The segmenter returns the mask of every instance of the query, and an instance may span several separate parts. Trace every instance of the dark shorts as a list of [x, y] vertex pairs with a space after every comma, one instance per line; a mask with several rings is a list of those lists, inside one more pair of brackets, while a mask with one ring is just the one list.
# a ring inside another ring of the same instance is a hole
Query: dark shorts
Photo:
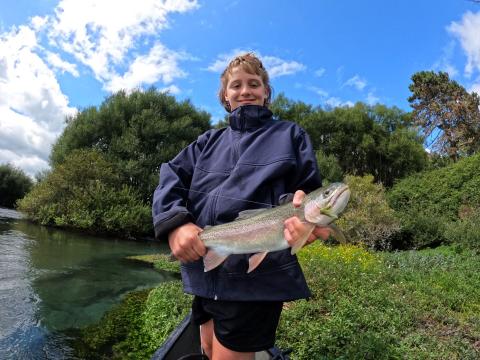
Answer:
[[239, 352], [255, 352], [267, 349], [273, 346], [275, 342], [275, 335], [283, 305], [283, 302], [261, 301], [225, 301], [209, 299], [195, 296], [192, 306], [192, 323], [199, 326], [213, 318], [215, 336], [222, 345], [231, 350]]

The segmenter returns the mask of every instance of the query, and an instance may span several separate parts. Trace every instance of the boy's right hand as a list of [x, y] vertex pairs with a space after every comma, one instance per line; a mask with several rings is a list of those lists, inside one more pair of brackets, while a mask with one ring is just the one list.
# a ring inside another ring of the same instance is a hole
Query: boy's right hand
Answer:
[[205, 255], [206, 249], [203, 243], [200, 239], [198, 235], [203, 229], [192, 223], [187, 223], [170, 232], [168, 238], [169, 245], [173, 255], [180, 261], [185, 263], [194, 261]]

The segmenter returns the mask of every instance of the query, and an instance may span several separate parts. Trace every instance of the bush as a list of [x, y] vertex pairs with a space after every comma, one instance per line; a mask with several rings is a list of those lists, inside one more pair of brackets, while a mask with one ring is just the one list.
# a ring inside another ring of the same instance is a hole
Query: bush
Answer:
[[388, 192], [387, 196], [389, 203], [398, 213], [402, 224], [402, 234], [411, 244], [413, 248], [419, 248], [436, 245], [450, 241], [459, 241], [459, 236], [453, 236], [452, 230], [454, 225], [449, 225], [450, 236], [445, 233], [448, 223], [457, 223], [464, 209], [474, 208], [480, 208], [480, 154], [462, 160], [445, 167], [411, 176], [399, 182]]
[[127, 237], [135, 235], [145, 235], [153, 233], [150, 207], [146, 205], [140, 200], [138, 194], [130, 187], [122, 184], [111, 166], [98, 151], [91, 150], [76, 150], [69, 155], [64, 163], [54, 168], [41, 183], [37, 184], [29, 194], [19, 202], [19, 209], [25, 213], [33, 220], [45, 225], [51, 225], [81, 229], [99, 233], [119, 234]]
[[81, 330], [78, 340], [73, 344], [77, 357], [84, 359], [112, 359], [112, 347], [116, 344], [122, 342], [128, 335], [132, 329], [140, 327], [140, 317], [145, 308], [145, 304], [150, 290], [143, 290], [130, 293], [124, 298], [122, 302], [107, 312], [104, 315], [98, 324], [91, 325]]
[[114, 346], [114, 351], [119, 359], [149, 359], [153, 354], [164, 342], [173, 331], [189, 312], [191, 307], [192, 297], [184, 294], [180, 281], [172, 281], [174, 282], [163, 283], [158, 287], [152, 290], [149, 295], [145, 304], [145, 309], [139, 318], [141, 326], [137, 327], [130, 331], [124, 342]]
[[456, 222], [452, 222], [446, 225], [445, 233], [445, 237], [454, 243], [458, 244], [459, 246], [471, 249], [480, 254], [480, 210], [478, 207], [477, 209], [473, 209]]
[[0, 206], [9, 208], [13, 208], [17, 200], [23, 198], [25, 195], [31, 188], [33, 184], [32, 180], [21, 170], [9, 164], [0, 165]]
[[400, 230], [399, 221], [395, 216], [394, 212], [388, 205], [385, 195], [385, 191], [382, 185], [373, 183], [373, 176], [368, 175], [363, 177], [347, 176], [345, 181], [349, 186], [351, 190], [351, 196], [349, 204], [346, 211], [337, 222], [339, 226], [344, 232], [350, 242], [354, 244], [361, 244], [374, 249], [391, 249], [391, 238]]
[[189, 312], [192, 298], [183, 293], [181, 282], [175, 281], [160, 284], [156, 289], [131, 293], [118, 305], [106, 313], [98, 324], [90, 326], [82, 330], [80, 339], [74, 346], [79, 357], [91, 359], [149, 359], [157, 349]]

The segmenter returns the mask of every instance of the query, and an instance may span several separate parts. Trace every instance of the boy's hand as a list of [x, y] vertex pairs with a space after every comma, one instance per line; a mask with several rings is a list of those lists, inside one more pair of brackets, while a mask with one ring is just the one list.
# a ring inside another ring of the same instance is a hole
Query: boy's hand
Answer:
[[[302, 222], [300, 220], [298, 217], [294, 216], [284, 221], [285, 226], [284, 235], [286, 239], [290, 246], [292, 246], [307, 233], [311, 229], [310, 225]], [[318, 238], [322, 238], [323, 240], [327, 240], [330, 234], [330, 229], [325, 227], [316, 226], [306, 241], [306, 245], [310, 244]], [[295, 192], [293, 200], [293, 206], [297, 208], [301, 206], [303, 200], [306, 194], [303, 191], [299, 190]]]
[[203, 243], [200, 239], [198, 235], [203, 229], [192, 223], [187, 223], [175, 229], [169, 233], [168, 239], [169, 245], [173, 255], [180, 261], [185, 263], [197, 260], [206, 253], [206, 249]]

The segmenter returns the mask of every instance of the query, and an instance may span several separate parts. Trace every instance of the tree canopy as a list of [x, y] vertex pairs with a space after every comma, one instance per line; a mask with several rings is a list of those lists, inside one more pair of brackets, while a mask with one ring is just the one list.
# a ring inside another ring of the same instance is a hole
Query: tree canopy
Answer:
[[23, 198], [27, 192], [31, 189], [33, 183], [32, 179], [21, 170], [22, 169], [17, 168], [10, 164], [0, 165], [0, 206], [4, 207], [13, 208], [15, 205], [17, 200]]
[[461, 155], [471, 155], [477, 152], [480, 146], [480, 99], [477, 93], [469, 93], [455, 81], [450, 79], [447, 73], [443, 72], [436, 73], [432, 71], [422, 71], [414, 74], [409, 88], [412, 94], [408, 99], [413, 109], [413, 121], [420, 127], [427, 142], [435, 150], [448, 155], [455, 162]]
[[177, 102], [174, 97], [151, 88], [147, 91], [138, 90], [129, 94], [121, 91], [109, 97], [98, 107], [87, 108], [68, 120], [67, 126], [53, 147], [51, 155], [51, 163], [54, 168], [65, 161], [66, 157], [75, 149], [94, 149], [102, 153], [107, 161], [111, 163], [123, 183], [139, 191], [140, 197], [149, 204], [154, 189], [157, 185], [160, 165], [174, 157], [178, 152], [210, 127], [210, 115], [203, 111], [197, 111], [189, 101]]
[[411, 119], [409, 114], [395, 107], [389, 108], [383, 105], [369, 106], [360, 102], [352, 107], [340, 107], [328, 110], [312, 106], [299, 101], [292, 101], [280, 94], [272, 104], [271, 109], [280, 118], [297, 122], [306, 130], [312, 141], [315, 150], [321, 151], [322, 156], [335, 156], [344, 174], [348, 174], [360, 176], [371, 174], [386, 186], [391, 186], [395, 180], [425, 168], [427, 164], [427, 155], [422, 145], [422, 140], [411, 127]]

